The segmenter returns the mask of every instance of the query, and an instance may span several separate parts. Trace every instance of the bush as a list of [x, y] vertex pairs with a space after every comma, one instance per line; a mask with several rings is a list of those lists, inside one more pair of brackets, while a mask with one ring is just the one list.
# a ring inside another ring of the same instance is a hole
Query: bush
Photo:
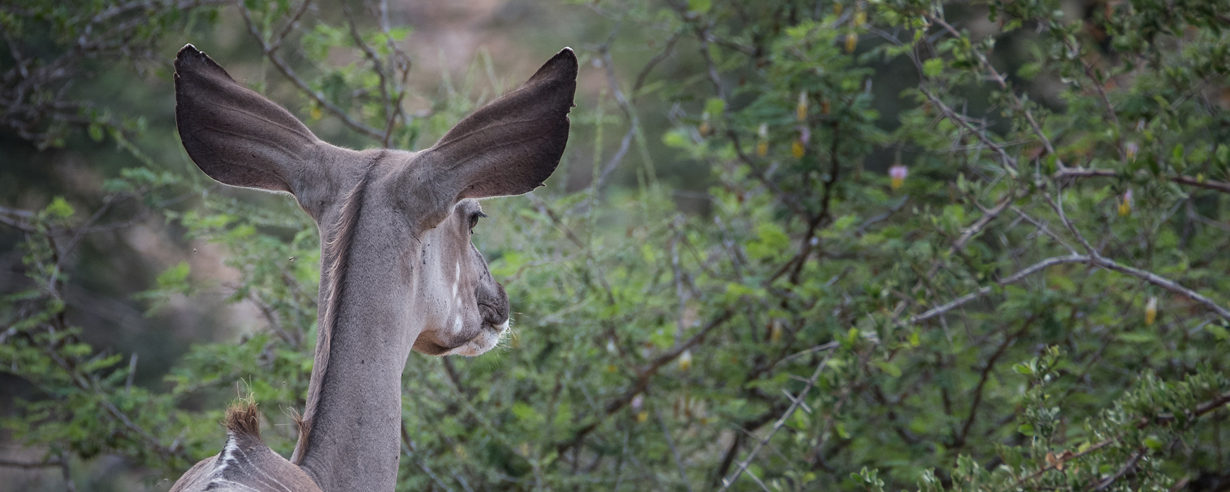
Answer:
[[[478, 240], [514, 304], [516, 334], [498, 354], [459, 360], [411, 356], [404, 381], [403, 490], [521, 488], [650, 489], [1202, 489], [1225, 483], [1226, 354], [1230, 317], [1227, 195], [1230, 185], [1230, 128], [1224, 95], [1230, 54], [1219, 12], [1202, 2], [1122, 2], [1095, 7], [1056, 2], [991, 2], [983, 6], [921, 2], [689, 2], [598, 2], [604, 23], [637, 26], [579, 52], [608, 85], [592, 106], [578, 98], [567, 173], [580, 172], [592, 152], [590, 185], [566, 193], [561, 185], [491, 205]], [[68, 254], [97, 219], [57, 200], [36, 214], [4, 209], [3, 222], [21, 232], [27, 284], [4, 298], [3, 366], [34, 389], [5, 422], [15, 441], [45, 452], [51, 465], [116, 453], [147, 478], [172, 478], [222, 445], [218, 418], [233, 384], [241, 380], [265, 409], [302, 409], [310, 361], [319, 245], [309, 224], [293, 206], [236, 200], [177, 166], [150, 161], [108, 184], [108, 201], [135, 200], [194, 239], [222, 244], [243, 281], [226, 287], [232, 301], [258, 305], [261, 329], [240, 341], [193, 345], [160, 385], [132, 386], [124, 356], [86, 344], [65, 315], [75, 307], [62, 295], [75, 259]], [[395, 48], [405, 33], [315, 11], [321, 23], [306, 33], [285, 28], [280, 18], [301, 15], [296, 4], [247, 2], [221, 14], [250, 26], [275, 70], [296, 86], [306, 118], [328, 120], [366, 143], [409, 147], [429, 141], [473, 104], [466, 91], [453, 91], [427, 116], [406, 114], [401, 105], [408, 55]], [[165, 271], [142, 297], [148, 306], [205, 288], [183, 262]], [[305, 69], [283, 58], [291, 51], [315, 62], [344, 46], [356, 62], [343, 68]], [[288, 426], [274, 426], [270, 444], [287, 454], [293, 436]], [[36, 7], [3, 8], [7, 24], [29, 16]], [[683, 189], [703, 192], [703, 206], [685, 206]], [[159, 206], [182, 194], [195, 197], [191, 207]], [[194, 15], [217, 17], [208, 5]]]

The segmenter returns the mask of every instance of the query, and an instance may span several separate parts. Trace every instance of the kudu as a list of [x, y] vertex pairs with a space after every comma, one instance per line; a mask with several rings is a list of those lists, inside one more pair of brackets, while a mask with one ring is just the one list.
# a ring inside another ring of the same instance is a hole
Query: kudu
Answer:
[[182, 143], [195, 164], [211, 178], [229, 185], [289, 192], [317, 224], [322, 246], [318, 334], [305, 411], [299, 426], [299, 440], [289, 461], [260, 441], [256, 408], [240, 405], [227, 412], [227, 440], [222, 452], [198, 463], [178, 480], [171, 490], [314, 490], [377, 491], [394, 489], [400, 456], [401, 376], [411, 349], [431, 355], [478, 355], [493, 348], [508, 328], [509, 304], [502, 286], [493, 280], [481, 254], [471, 243], [472, 228], [483, 214], [476, 198], [523, 194], [542, 184], [557, 166], [567, 141], [578, 67], [574, 52], [565, 48], [544, 64], [525, 84], [464, 118], [432, 147], [418, 152], [383, 149], [355, 151], [324, 143], [288, 111], [234, 81], [218, 64], [190, 44], [181, 49], [175, 62], [176, 120]]

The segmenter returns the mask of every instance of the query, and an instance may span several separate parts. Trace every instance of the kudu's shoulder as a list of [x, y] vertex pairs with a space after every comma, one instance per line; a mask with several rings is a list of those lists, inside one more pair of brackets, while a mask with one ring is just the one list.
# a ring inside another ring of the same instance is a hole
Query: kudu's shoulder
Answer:
[[320, 488], [303, 470], [275, 452], [261, 440], [259, 432], [259, 414], [254, 404], [238, 404], [228, 409], [226, 420], [227, 436], [226, 444], [221, 452], [197, 463], [170, 488], [171, 492], [208, 491], [319, 492]]

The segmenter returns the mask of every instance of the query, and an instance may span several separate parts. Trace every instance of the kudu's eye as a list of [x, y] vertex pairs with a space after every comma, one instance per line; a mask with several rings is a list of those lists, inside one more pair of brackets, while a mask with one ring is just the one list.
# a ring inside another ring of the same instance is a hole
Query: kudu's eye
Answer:
[[470, 231], [473, 235], [473, 231], [479, 221], [479, 219], [483, 217], [487, 217], [487, 215], [481, 211], [474, 211], [470, 216], [469, 221]]

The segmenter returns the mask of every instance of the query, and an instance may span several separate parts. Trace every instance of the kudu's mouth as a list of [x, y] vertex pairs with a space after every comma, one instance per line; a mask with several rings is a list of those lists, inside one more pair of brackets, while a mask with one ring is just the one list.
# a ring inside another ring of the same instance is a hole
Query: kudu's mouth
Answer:
[[496, 323], [484, 319], [480, 332], [464, 343], [456, 347], [443, 351], [438, 355], [459, 355], [471, 357], [480, 355], [489, 351], [498, 345], [509, 330], [510, 320], [506, 316], [501, 322]]
[[429, 348], [419, 351], [436, 355], [448, 355], [477, 356], [489, 351], [498, 345], [508, 331], [510, 324], [510, 308], [508, 299], [502, 285], [490, 279], [489, 273], [482, 282], [475, 289], [476, 304], [470, 306], [477, 308], [480, 321], [477, 331], [470, 327], [463, 327], [462, 317], [458, 314], [454, 333], [442, 344], [438, 341]]

